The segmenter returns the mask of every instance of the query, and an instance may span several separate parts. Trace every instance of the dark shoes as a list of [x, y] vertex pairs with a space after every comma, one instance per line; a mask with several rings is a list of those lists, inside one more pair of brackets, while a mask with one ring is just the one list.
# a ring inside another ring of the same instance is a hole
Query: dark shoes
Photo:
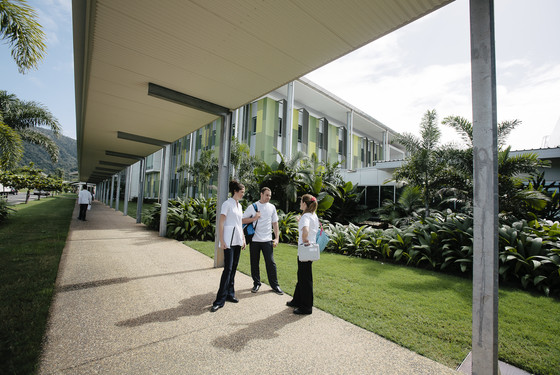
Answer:
[[312, 309], [307, 309], [299, 307], [294, 309], [293, 313], [299, 315], [308, 315], [312, 314]]
[[217, 305], [213, 305], [211, 308], [210, 312], [215, 312], [219, 309], [223, 307], [223, 305], [221, 306]]
[[234, 303], [238, 303], [239, 301], [236, 297], [228, 296], [227, 298], [226, 296], [226, 301]]
[[289, 301], [285, 304], [290, 307], [294, 307], [294, 308], [298, 306], [293, 302], [293, 300]]
[[272, 289], [275, 293], [279, 295], [283, 295], [285, 293], [279, 288], [281, 287], [277, 287]]
[[252, 293], [257, 293], [260, 288], [260, 285], [258, 284], [256, 285], [254, 285], [254, 286], [251, 290]]

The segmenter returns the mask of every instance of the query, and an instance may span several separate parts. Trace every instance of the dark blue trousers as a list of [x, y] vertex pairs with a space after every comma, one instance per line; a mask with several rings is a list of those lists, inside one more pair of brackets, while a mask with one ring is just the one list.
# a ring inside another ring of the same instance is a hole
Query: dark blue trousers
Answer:
[[278, 282], [276, 265], [273, 256], [273, 248], [272, 241], [265, 242], [251, 242], [250, 247], [250, 254], [251, 274], [254, 286], [261, 285], [260, 274], [260, 252], [262, 251], [264, 258], [269, 283], [272, 288], [275, 288], [279, 286]]
[[231, 246], [233, 247], [224, 250], [224, 267], [221, 278], [219, 288], [216, 299], [213, 304], [215, 306], [223, 306], [225, 303], [227, 297], [235, 297], [234, 283], [235, 275], [239, 261], [241, 249], [241, 246]]

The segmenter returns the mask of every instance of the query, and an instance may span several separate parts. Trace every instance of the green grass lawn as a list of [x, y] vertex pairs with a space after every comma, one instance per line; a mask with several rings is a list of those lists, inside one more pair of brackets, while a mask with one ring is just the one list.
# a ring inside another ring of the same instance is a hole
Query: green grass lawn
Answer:
[[65, 245], [73, 210], [76, 203], [76, 194], [63, 194], [23, 204], [10, 206], [18, 211], [9, 216], [8, 221], [0, 225], [0, 298], [2, 302], [0, 306], [0, 374], [35, 374], [42, 343], [62, 251]]
[[[472, 284], [470, 280], [424, 270], [334, 254], [322, 253], [321, 260], [313, 264], [315, 306], [334, 315], [382, 336], [398, 344], [452, 368], [457, 367], [470, 351], [472, 331]], [[517, 290], [501, 288], [499, 292], [499, 359], [515, 366], [537, 374], [560, 374], [560, 302], [554, 299]], [[293, 293], [296, 281], [297, 263], [296, 258], [297, 248], [291, 245], [281, 244], [275, 251], [279, 282], [282, 289], [289, 294]], [[186, 241], [187, 245], [211, 257], [214, 255], [214, 242]], [[243, 250], [238, 270], [250, 275], [249, 251]], [[267, 283], [264, 261], [261, 256], [261, 278]]]
[[[127, 212], [127, 216], [131, 217], [136, 218], [137, 205], [137, 201], [130, 201], [129, 203], [128, 201]], [[153, 207], [154, 203], [145, 203], [145, 201], [142, 205], [142, 222], [144, 223], [146, 211]], [[119, 211], [124, 212], [124, 200], [120, 200], [119, 203]]]

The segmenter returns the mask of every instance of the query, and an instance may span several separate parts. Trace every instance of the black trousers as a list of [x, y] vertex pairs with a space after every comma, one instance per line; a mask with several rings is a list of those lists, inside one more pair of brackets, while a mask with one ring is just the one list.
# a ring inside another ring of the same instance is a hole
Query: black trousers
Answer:
[[231, 246], [233, 247], [224, 250], [224, 267], [221, 278], [219, 288], [216, 299], [213, 304], [215, 306], [224, 306], [227, 296], [235, 297], [234, 283], [235, 275], [239, 261], [241, 249], [241, 246]]
[[83, 220], [87, 219], [86, 218], [87, 208], [88, 208], [88, 204], [87, 203], [85, 204], [80, 204], [79, 213], [78, 219]]
[[276, 265], [273, 256], [273, 248], [272, 241], [265, 242], [250, 242], [250, 254], [251, 274], [254, 285], [261, 285], [260, 274], [260, 254], [262, 250], [264, 258], [268, 280], [272, 288], [276, 288], [279, 287]]
[[297, 283], [296, 285], [293, 297], [293, 304], [298, 307], [305, 309], [311, 309], [313, 305], [313, 288], [312, 265], [313, 262], [302, 262], [298, 260]]

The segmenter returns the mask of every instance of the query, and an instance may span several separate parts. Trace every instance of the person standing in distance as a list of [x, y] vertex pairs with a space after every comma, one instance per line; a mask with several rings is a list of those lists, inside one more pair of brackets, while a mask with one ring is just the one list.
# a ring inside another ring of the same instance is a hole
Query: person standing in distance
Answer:
[[[253, 287], [251, 292], [256, 293], [259, 289], [261, 285], [260, 276], [260, 253], [263, 253], [269, 283], [275, 293], [282, 296], [284, 292], [280, 289], [277, 276], [277, 270], [273, 255], [273, 248], [276, 247], [279, 241], [279, 231], [277, 211], [274, 205], [270, 203], [271, 195], [271, 189], [267, 187], [263, 187], [260, 192], [260, 200], [254, 203], [258, 207], [256, 212], [253, 204], [249, 205], [245, 211], [243, 217], [243, 224], [252, 223], [255, 230], [254, 235], [250, 244], [250, 254], [251, 274], [253, 281]], [[272, 237], [272, 230], [274, 233], [274, 240]]]
[[79, 193], [78, 198], [78, 204], [80, 205], [79, 210], [79, 214], [78, 219], [83, 221], [87, 221], [86, 218], [86, 214], [88, 207], [91, 203], [92, 199], [92, 195], [91, 194], [87, 189], [87, 187], [85, 183], [82, 187], [82, 189]]
[[[313, 290], [312, 261], [300, 261], [298, 257], [297, 281], [292, 300], [286, 303], [289, 307], [295, 307], [294, 314], [307, 315], [312, 313], [313, 299]], [[303, 213], [299, 220], [298, 226], [299, 232], [298, 244], [311, 244], [316, 243], [316, 238], [319, 227], [319, 220], [315, 212], [318, 206], [317, 199], [310, 194], [306, 194], [301, 197], [300, 208]]]
[[244, 185], [234, 180], [230, 182], [229, 189], [231, 196], [222, 204], [219, 225], [219, 246], [224, 252], [224, 266], [216, 299], [213, 303], [210, 311], [214, 312], [223, 307], [226, 301], [237, 303], [240, 301], [235, 297], [234, 283], [235, 275], [239, 261], [241, 249], [245, 247], [245, 240], [243, 235], [242, 222], [243, 211], [239, 200], [243, 198], [245, 191]]

